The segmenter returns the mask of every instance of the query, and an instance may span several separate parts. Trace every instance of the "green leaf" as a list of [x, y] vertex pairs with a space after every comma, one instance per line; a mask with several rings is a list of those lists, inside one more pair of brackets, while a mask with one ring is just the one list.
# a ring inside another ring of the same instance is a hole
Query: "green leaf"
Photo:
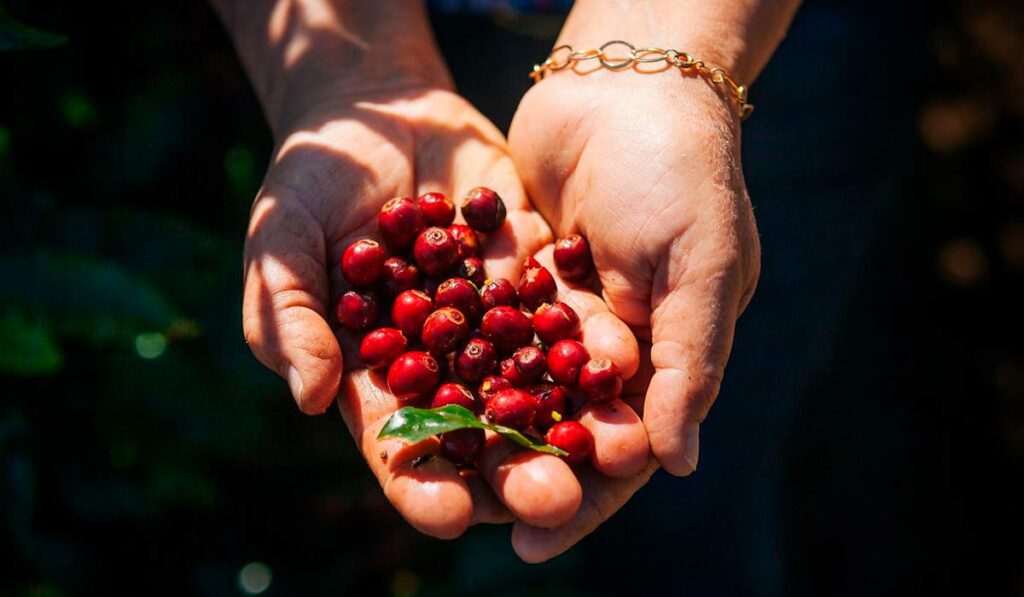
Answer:
[[37, 321], [31, 321], [18, 312], [9, 312], [0, 319], [0, 371], [10, 374], [27, 376], [48, 374], [59, 370], [63, 362], [62, 354], [49, 329]]
[[448, 405], [434, 409], [423, 409], [412, 407], [404, 407], [393, 413], [379, 433], [377, 438], [395, 438], [411, 443], [417, 443], [435, 435], [465, 428], [490, 429], [516, 444], [529, 449], [565, 457], [568, 453], [537, 438], [527, 436], [511, 428], [482, 422], [469, 410], [459, 405]]
[[65, 36], [42, 31], [25, 25], [13, 19], [1, 5], [0, 7], [0, 50], [29, 49], [40, 49], [58, 46], [68, 42]]

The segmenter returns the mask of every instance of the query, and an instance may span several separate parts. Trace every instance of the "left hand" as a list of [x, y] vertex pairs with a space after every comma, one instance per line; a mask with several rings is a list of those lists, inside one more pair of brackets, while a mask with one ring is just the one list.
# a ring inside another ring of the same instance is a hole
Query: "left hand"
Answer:
[[699, 428], [719, 390], [731, 345], [736, 320], [752, 296], [759, 273], [760, 252], [757, 232], [741, 169], [738, 119], [728, 103], [702, 79], [683, 76], [674, 70], [655, 74], [600, 71], [584, 76], [568, 71], [547, 77], [524, 97], [510, 130], [510, 150], [529, 196], [559, 237], [577, 231], [589, 239], [604, 300], [611, 312], [633, 329], [641, 343], [639, 372], [626, 383], [625, 400], [642, 416], [654, 457], [637, 475], [622, 479], [583, 474], [584, 505], [571, 522], [557, 529], [538, 529], [517, 521], [513, 536], [514, 549], [526, 561], [543, 561], [566, 550], [618, 509], [661, 466], [674, 475], [690, 475], [697, 465]]

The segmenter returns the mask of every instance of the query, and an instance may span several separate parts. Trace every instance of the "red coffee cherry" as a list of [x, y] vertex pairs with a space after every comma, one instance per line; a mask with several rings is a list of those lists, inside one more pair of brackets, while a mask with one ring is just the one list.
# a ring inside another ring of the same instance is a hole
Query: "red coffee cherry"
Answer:
[[404, 353], [407, 348], [407, 340], [400, 330], [393, 328], [379, 328], [368, 333], [360, 343], [360, 358], [367, 367], [377, 370], [389, 367], [391, 363]]
[[565, 392], [560, 386], [549, 383], [540, 383], [527, 389], [538, 401], [538, 408], [533, 423], [536, 429], [543, 432], [556, 423], [567, 418], [568, 412], [568, 402]]
[[528, 392], [514, 388], [500, 391], [486, 403], [485, 414], [488, 420], [494, 424], [501, 425], [518, 430], [524, 430], [532, 424], [538, 405], [537, 399]]
[[592, 359], [582, 368], [578, 381], [579, 387], [591, 400], [602, 402], [618, 398], [621, 393], [623, 381], [617, 366], [608, 359]]
[[529, 346], [517, 349], [513, 356], [501, 362], [500, 367], [501, 376], [509, 380], [514, 387], [524, 388], [539, 381], [547, 371], [546, 358], [544, 354], [540, 349], [533, 346]]
[[591, 273], [594, 266], [591, 252], [588, 241], [579, 234], [571, 234], [556, 241], [554, 252], [554, 261], [560, 276], [565, 280], [577, 282], [585, 280]]
[[393, 297], [406, 290], [414, 289], [420, 286], [421, 280], [418, 268], [414, 265], [410, 264], [404, 259], [396, 257], [391, 257], [384, 262], [383, 284], [385, 292], [389, 297]]
[[494, 232], [501, 228], [506, 218], [506, 208], [501, 198], [493, 190], [483, 187], [478, 187], [469, 192], [461, 206], [461, 212], [468, 225], [474, 230], [487, 233]]
[[428, 400], [440, 381], [440, 369], [437, 361], [428, 353], [420, 351], [412, 351], [402, 355], [392, 363], [388, 371], [387, 379], [389, 390], [403, 404], [416, 403]]
[[469, 340], [465, 347], [458, 354], [454, 362], [454, 368], [457, 375], [465, 381], [475, 383], [479, 382], [493, 370], [496, 363], [496, 351], [492, 343], [481, 338], [474, 338]]
[[466, 279], [473, 283], [478, 288], [484, 284], [486, 277], [483, 261], [476, 257], [469, 257], [461, 260], [458, 265], [458, 276]]
[[590, 355], [582, 343], [571, 339], [557, 341], [550, 347], [547, 354], [547, 365], [550, 376], [557, 383], [565, 385], [576, 385], [581, 371], [590, 359]]
[[467, 225], [461, 224], [452, 224], [446, 229], [458, 245], [460, 258], [479, 257], [480, 253], [480, 243], [479, 238], [475, 231]]
[[487, 375], [478, 389], [478, 395], [482, 403], [486, 405], [491, 399], [500, 392], [512, 388], [511, 383], [506, 379], [497, 375]]
[[500, 352], [509, 353], [516, 349], [530, 344], [534, 334], [532, 323], [528, 317], [516, 308], [505, 306], [499, 306], [486, 311], [481, 321], [480, 328], [483, 337], [493, 343]]
[[451, 307], [459, 310], [471, 321], [477, 321], [482, 314], [483, 308], [479, 294], [476, 288], [470, 281], [460, 278], [451, 278], [441, 283], [436, 290], [434, 302], [437, 307]]
[[407, 290], [402, 292], [396, 297], [391, 309], [391, 317], [394, 324], [410, 340], [419, 339], [424, 323], [434, 309], [433, 302], [429, 296], [419, 290]]
[[444, 355], [455, 350], [460, 343], [465, 340], [469, 333], [469, 326], [465, 317], [459, 310], [449, 307], [443, 307], [430, 314], [423, 324], [421, 335], [421, 341], [430, 352], [436, 355]]
[[545, 344], [550, 345], [564, 339], [574, 339], [579, 336], [581, 329], [580, 319], [574, 310], [563, 302], [543, 303], [535, 312], [533, 322], [538, 338]]
[[500, 306], [504, 306], [519, 307], [519, 299], [518, 294], [514, 286], [509, 280], [502, 278], [486, 280], [480, 291], [481, 296], [481, 300], [485, 310]]
[[452, 271], [458, 259], [458, 246], [445, 229], [437, 227], [430, 227], [419, 234], [414, 243], [414, 258], [420, 269], [428, 276], [440, 276]]
[[577, 465], [589, 459], [594, 447], [594, 439], [590, 431], [581, 424], [575, 421], [563, 421], [553, 425], [546, 433], [545, 438], [546, 442], [568, 452], [567, 456], [561, 457], [570, 465]]
[[426, 225], [444, 227], [451, 225], [455, 217], [455, 206], [453, 201], [440, 192], [428, 192], [419, 196], [416, 201]]
[[348, 291], [340, 297], [336, 306], [336, 316], [340, 324], [350, 331], [359, 331], [371, 327], [377, 322], [379, 315], [379, 302], [375, 294], [371, 291], [364, 292]]
[[543, 267], [530, 267], [525, 269], [520, 280], [518, 291], [519, 297], [524, 305], [533, 312], [543, 304], [553, 302], [557, 292], [557, 288], [554, 279], [548, 270]]
[[397, 197], [387, 202], [381, 209], [378, 215], [378, 227], [386, 243], [396, 249], [404, 249], [410, 247], [425, 225], [420, 209], [410, 197]]
[[463, 385], [456, 383], [445, 383], [440, 386], [435, 393], [429, 408], [437, 408], [452, 404], [462, 406], [474, 412], [477, 410], [477, 403], [472, 393]]
[[470, 466], [482, 452], [485, 444], [485, 434], [483, 429], [469, 428], [464, 428], [440, 434], [441, 448], [441, 455], [457, 466]]
[[384, 247], [372, 239], [363, 239], [348, 246], [343, 254], [341, 265], [342, 274], [349, 283], [357, 287], [365, 287], [372, 286], [378, 282], [384, 274], [384, 264], [387, 257]]

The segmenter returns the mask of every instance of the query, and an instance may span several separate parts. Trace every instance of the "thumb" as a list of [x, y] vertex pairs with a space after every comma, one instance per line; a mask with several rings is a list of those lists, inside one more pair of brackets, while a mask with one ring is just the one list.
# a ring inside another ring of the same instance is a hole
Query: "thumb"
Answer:
[[254, 205], [246, 243], [243, 307], [243, 327], [246, 340], [255, 356], [265, 365], [287, 381], [300, 410], [308, 414], [320, 414], [328, 408], [337, 394], [342, 370], [342, 356], [338, 342], [327, 320], [328, 285], [325, 243], [321, 225], [297, 202], [285, 200], [263, 192]]
[[[651, 316], [652, 336], [651, 359], [655, 372], [649, 385], [645, 402], [644, 419], [653, 452], [665, 469], [675, 475], [688, 475], [696, 469], [699, 452], [699, 426], [707, 414], [718, 393], [732, 344], [736, 318], [745, 288], [743, 269], [731, 251], [711, 251], [705, 255], [689, 253], [685, 259], [676, 258], [678, 251], [670, 251], [662, 260], [656, 273]], [[660, 280], [664, 280], [661, 293], [658, 289]]]

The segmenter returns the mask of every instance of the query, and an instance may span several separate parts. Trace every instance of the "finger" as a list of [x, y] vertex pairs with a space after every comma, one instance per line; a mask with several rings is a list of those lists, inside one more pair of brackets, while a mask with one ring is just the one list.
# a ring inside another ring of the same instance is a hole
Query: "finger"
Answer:
[[584, 499], [575, 516], [563, 526], [556, 528], [539, 528], [524, 521], [514, 523], [512, 535], [513, 549], [520, 558], [529, 563], [543, 562], [564, 552], [594, 530], [623, 506], [638, 489], [644, 485], [658, 468], [655, 460], [650, 460], [641, 471], [630, 477], [611, 480], [594, 470], [580, 469], [578, 475], [583, 488]]
[[266, 191], [254, 204], [246, 244], [243, 322], [245, 338], [255, 356], [265, 365], [286, 379], [299, 408], [307, 414], [318, 414], [325, 411], [337, 393], [342, 370], [342, 358], [338, 343], [327, 321], [328, 282], [326, 273], [324, 237], [321, 228], [308, 211], [295, 202], [286, 201]]
[[651, 360], [655, 370], [647, 394], [644, 417], [653, 452], [665, 469], [675, 475], [688, 475], [696, 469], [699, 453], [699, 427], [717, 395], [731, 347], [739, 302], [743, 289], [739, 267], [729, 258], [712, 251], [680, 259], [671, 250], [658, 267], [652, 299], [652, 337]]
[[467, 468], [459, 471], [471, 492], [473, 504], [473, 516], [471, 524], [485, 523], [490, 524], [502, 524], [512, 522], [516, 517], [504, 506], [484, 479], [476, 469]]
[[585, 405], [576, 417], [579, 422], [591, 432], [594, 438], [594, 450], [591, 456], [591, 462], [596, 470], [608, 477], [625, 478], [637, 474], [651, 458], [647, 434], [642, 421], [633, 410], [621, 400], [615, 400], [607, 403], [590, 403]]
[[440, 444], [436, 436], [413, 445], [396, 439], [378, 439], [377, 435], [398, 405], [396, 399], [386, 390], [384, 380], [374, 373], [361, 369], [345, 376], [339, 403], [342, 415], [370, 468], [380, 483], [386, 496], [399, 513], [416, 529], [426, 534], [443, 539], [451, 539], [460, 535], [468, 528], [473, 516], [473, 498], [469, 487], [456, 467], [440, 456]]
[[586, 287], [568, 283], [559, 277], [553, 259], [553, 245], [549, 244], [536, 254], [535, 258], [551, 272], [558, 288], [558, 299], [573, 308], [581, 319], [581, 338], [592, 358], [606, 358], [616, 364], [625, 379], [629, 379], [636, 373], [639, 363], [639, 348], [635, 337], [628, 326], [611, 313], [603, 299]]
[[523, 449], [497, 435], [491, 434], [477, 465], [497, 496], [517, 518], [537, 527], [544, 528], [558, 527], [573, 518], [580, 504], [582, 493], [580, 485], [569, 466], [557, 456]]

